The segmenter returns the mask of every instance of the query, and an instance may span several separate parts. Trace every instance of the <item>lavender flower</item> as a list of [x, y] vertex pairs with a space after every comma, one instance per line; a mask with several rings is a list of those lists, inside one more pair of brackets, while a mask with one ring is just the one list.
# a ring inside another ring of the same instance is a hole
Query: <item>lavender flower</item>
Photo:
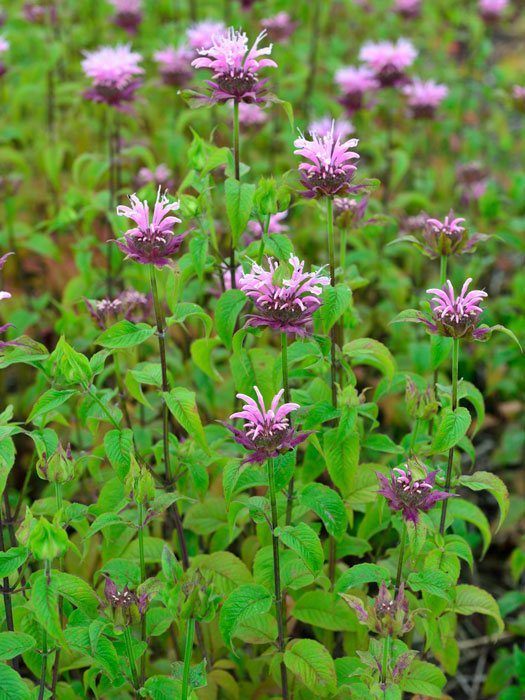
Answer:
[[149, 601], [149, 596], [145, 593], [138, 596], [136, 592], [132, 591], [126, 585], [120, 592], [112, 578], [107, 577], [105, 579], [104, 594], [106, 599], [111, 606], [115, 609], [129, 610], [133, 606], [137, 606], [140, 614], [145, 614]]
[[434, 118], [436, 110], [448, 94], [448, 87], [437, 83], [431, 80], [427, 81], [416, 80], [403, 88], [403, 92], [408, 99], [408, 105], [412, 116], [417, 119], [430, 119]]
[[4, 36], [0, 35], [0, 78], [7, 72], [7, 67], [1, 57], [8, 51], [10, 47], [10, 43], [8, 41]]
[[393, 469], [389, 479], [378, 471], [377, 476], [381, 486], [377, 493], [384, 495], [388, 502], [390, 508], [395, 511], [401, 511], [404, 520], [417, 524], [419, 520], [419, 513], [429, 511], [437, 502], [452, 497], [448, 492], [439, 491], [434, 488], [437, 471], [426, 473], [424, 479], [415, 480], [410, 469], [406, 464], [404, 468], [397, 467]]
[[363, 220], [369, 200], [368, 196], [358, 199], [347, 197], [334, 197], [334, 216], [343, 226], [350, 227], [354, 226]]
[[[219, 275], [215, 275], [215, 284], [211, 290], [211, 293], [214, 297], [219, 298], [223, 292], [232, 288], [232, 278], [229, 266], [225, 263], [221, 263], [219, 271]], [[242, 266], [236, 266], [234, 277], [235, 277], [235, 288], [239, 288], [240, 280], [244, 274]]]
[[421, 11], [421, 0], [395, 0], [394, 6], [393, 8], [395, 12], [401, 16], [406, 19], [412, 19], [416, 18], [420, 15]]
[[409, 603], [404, 591], [404, 586], [402, 582], [394, 599], [383, 581], [380, 586], [378, 594], [374, 599], [369, 599], [364, 603], [359, 597], [346, 594], [340, 594], [343, 599], [356, 613], [359, 622], [365, 625], [372, 631], [382, 636], [390, 636], [401, 637], [412, 629], [414, 625], [413, 618], [409, 611]]
[[248, 128], [251, 127], [261, 126], [267, 122], [268, 118], [266, 113], [258, 104], [241, 102], [239, 105], [239, 123]]
[[401, 38], [396, 43], [385, 41], [375, 43], [373, 42], [367, 42], [360, 50], [359, 57], [374, 74], [383, 87], [397, 86], [406, 81], [406, 69], [411, 66], [417, 55], [417, 51], [411, 42], [405, 39]]
[[123, 29], [129, 34], [133, 35], [137, 33], [138, 28], [142, 20], [141, 4], [142, 4], [141, 0], [109, 0], [115, 11], [115, 14], [113, 18], [113, 23]]
[[84, 93], [85, 97], [95, 102], [108, 104], [122, 110], [126, 104], [134, 100], [136, 90], [140, 85], [140, 81], [136, 78], [144, 72], [139, 63], [142, 58], [140, 54], [132, 51], [129, 45], [120, 45], [115, 47], [103, 47], [94, 51], [84, 53], [85, 58], [82, 62], [82, 67], [86, 76], [92, 80], [92, 88]]
[[262, 28], [267, 31], [269, 38], [274, 41], [284, 45], [287, 44], [289, 39], [293, 34], [299, 23], [293, 21], [288, 13], [282, 10], [275, 15], [262, 20], [261, 23]]
[[449, 213], [442, 221], [434, 218], [428, 218], [425, 223], [423, 237], [426, 244], [422, 250], [431, 258], [435, 258], [444, 255], [451, 256], [449, 255], [473, 252], [476, 246], [479, 242], [488, 238], [485, 234], [477, 233], [469, 237], [464, 225], [465, 219], [460, 217], [455, 217], [452, 209]]
[[320, 271], [304, 273], [304, 262], [292, 255], [288, 260], [293, 272], [290, 277], [283, 277], [278, 272], [280, 268], [277, 261], [268, 257], [268, 270], [254, 262], [249, 273], [244, 274], [239, 281], [239, 288], [254, 301], [256, 313], [247, 317], [247, 326], [268, 327], [292, 335], [305, 336], [311, 333], [312, 315], [321, 305], [322, 287], [330, 284], [330, 277], [322, 276]]
[[296, 149], [294, 153], [303, 157], [307, 162], [302, 162], [299, 166], [301, 181], [306, 190], [302, 195], [309, 198], [326, 196], [331, 197], [356, 191], [360, 188], [349, 186], [358, 167], [348, 162], [359, 158], [359, 154], [349, 149], [358, 145], [358, 139], [351, 139], [343, 142], [334, 135], [334, 127], [329, 133], [321, 137], [313, 132], [310, 141], [302, 135], [294, 142]]
[[190, 48], [197, 53], [200, 49], [209, 49], [213, 44], [213, 38], [223, 33], [226, 33], [226, 27], [224, 23], [219, 21], [214, 21], [207, 20], [193, 24], [189, 27], [186, 32], [187, 41]]
[[488, 24], [492, 24], [498, 22], [502, 17], [502, 16], [509, 5], [509, 0], [479, 0], [478, 8], [482, 19]]
[[236, 31], [230, 27], [227, 34], [218, 34], [213, 37], [213, 42], [211, 48], [198, 50], [200, 56], [191, 63], [196, 68], [207, 68], [213, 71], [213, 80], [206, 81], [212, 92], [210, 100], [214, 102], [225, 102], [232, 99], [238, 102], [260, 103], [264, 101], [266, 79], [259, 79], [258, 72], [264, 67], [278, 67], [272, 59], [260, 57], [271, 55], [272, 45], [262, 48], [257, 47], [266, 34], [265, 30], [260, 33], [252, 47], [248, 49], [248, 37], [244, 32]]
[[191, 63], [194, 53], [186, 46], [182, 46], [177, 48], [171, 47], [156, 51], [153, 57], [158, 66], [161, 78], [165, 85], [180, 87], [185, 87], [191, 79], [193, 74], [191, 67]]
[[343, 118], [333, 119], [327, 116], [311, 122], [308, 128], [309, 133], [314, 134], [314, 133], [319, 137], [323, 137], [329, 135], [333, 129], [334, 138], [343, 140], [348, 136], [355, 131], [355, 126], [348, 120]]
[[121, 318], [135, 322], [139, 322], [145, 320], [149, 314], [151, 307], [151, 299], [148, 295], [140, 293], [135, 290], [124, 290], [114, 299], [105, 298], [101, 300], [93, 300], [85, 299], [85, 303], [91, 316], [96, 322], [100, 328], [104, 329], [111, 323]]
[[479, 317], [483, 310], [479, 305], [482, 300], [487, 297], [487, 293], [480, 290], [472, 290], [468, 293], [468, 288], [473, 279], [468, 278], [463, 285], [460, 293], [457, 298], [452, 284], [449, 279], [442, 289], [432, 288], [427, 290], [428, 294], [434, 295], [431, 300], [432, 320], [423, 317], [419, 318], [427, 327], [431, 333], [457, 338], [473, 339], [477, 340], [481, 339], [491, 330], [487, 327], [477, 327]]
[[457, 167], [456, 172], [457, 181], [462, 187], [461, 198], [462, 202], [467, 205], [478, 200], [483, 196], [487, 189], [488, 183], [488, 173], [486, 168], [478, 161], [473, 161], [468, 163], [462, 164]]
[[174, 184], [171, 171], [165, 164], [159, 164], [154, 170], [144, 167], [138, 171], [136, 179], [137, 187], [143, 187], [150, 184], [155, 185], [156, 189], [166, 190], [171, 188]]
[[335, 75], [335, 82], [341, 93], [339, 101], [350, 115], [357, 111], [365, 106], [364, 100], [365, 94], [376, 90], [381, 86], [373, 71], [366, 67], [359, 67], [347, 66], [338, 70]]
[[514, 105], [517, 109], [521, 111], [525, 111], [525, 86], [514, 85], [512, 89], [512, 97]]
[[131, 207], [117, 206], [117, 214], [128, 218], [135, 222], [136, 226], [128, 230], [117, 242], [118, 247], [125, 253], [126, 257], [142, 264], [152, 264], [159, 268], [172, 264], [170, 258], [177, 253], [187, 232], [178, 235], [174, 235], [173, 228], [174, 224], [181, 223], [180, 219], [170, 213], [179, 209], [179, 202], [170, 202], [165, 194], [161, 195], [161, 191], [159, 187], [151, 221], [149, 207], [147, 201], [140, 201], [135, 194], [130, 196]]
[[243, 461], [253, 463], [262, 463], [292, 449], [306, 439], [310, 433], [296, 433], [295, 429], [290, 425], [288, 415], [299, 408], [299, 404], [290, 402], [279, 406], [284, 390], [282, 389], [275, 395], [268, 410], [266, 409], [262, 395], [258, 387], [254, 386], [254, 390], [257, 396], [258, 403], [250, 397], [240, 392], [236, 397], [246, 402], [241, 411], [233, 413], [230, 417], [231, 421], [237, 418], [244, 420], [243, 428], [239, 429], [227, 423], [223, 423], [232, 433], [236, 442], [252, 453]]
[[[272, 214], [270, 216], [268, 227], [268, 235], [287, 232], [289, 228], [286, 224], [281, 223], [288, 215], [288, 210]], [[250, 243], [257, 240], [260, 240], [263, 234], [264, 230], [263, 224], [261, 222], [254, 220], [250, 220], [248, 223], [248, 232], [250, 233], [245, 234], [246, 244]]]

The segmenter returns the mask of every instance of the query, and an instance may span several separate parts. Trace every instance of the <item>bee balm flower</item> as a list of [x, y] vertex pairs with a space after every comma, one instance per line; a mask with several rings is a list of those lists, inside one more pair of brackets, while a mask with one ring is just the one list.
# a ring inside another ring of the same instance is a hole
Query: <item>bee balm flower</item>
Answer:
[[130, 34], [136, 34], [138, 28], [142, 20], [141, 4], [141, 0], [109, 0], [115, 11], [113, 22], [115, 25], [120, 27]]
[[273, 40], [282, 44], [286, 44], [298, 25], [298, 23], [293, 21], [288, 13], [282, 10], [275, 15], [262, 20], [261, 23], [262, 28], [268, 32], [268, 36]]
[[186, 46], [182, 46], [178, 48], [169, 47], [155, 52], [153, 57], [158, 66], [161, 77], [164, 84], [177, 87], [184, 87], [191, 80], [193, 73], [191, 66], [191, 61], [194, 55], [192, 51]]
[[353, 125], [349, 120], [342, 118], [336, 119], [334, 120], [329, 117], [324, 117], [314, 121], [309, 126], [308, 131], [313, 134], [314, 133], [318, 136], [322, 137], [330, 134], [333, 126], [333, 131], [334, 137], [343, 140], [356, 130]]
[[225, 102], [232, 99], [238, 102], [259, 103], [263, 101], [266, 79], [261, 80], [258, 75], [259, 70], [266, 67], [278, 67], [274, 60], [263, 57], [270, 55], [272, 50], [272, 45], [262, 48], [258, 48], [259, 43], [266, 35], [265, 31], [260, 33], [252, 47], [248, 49], [248, 37], [244, 32], [236, 31], [230, 27], [227, 34], [218, 34], [213, 37], [213, 42], [210, 48], [198, 50], [199, 56], [191, 64], [196, 68], [207, 68], [213, 71], [212, 80], [206, 81], [212, 92], [211, 100], [215, 102]]
[[127, 257], [142, 264], [152, 264], [159, 268], [172, 264], [170, 258], [177, 253], [187, 232], [175, 236], [173, 226], [182, 221], [170, 212], [179, 210], [179, 201], [169, 202], [166, 194], [162, 195], [159, 187], [151, 222], [148, 201], [140, 201], [134, 193], [129, 198], [132, 206], [117, 206], [117, 215], [129, 218], [137, 225], [127, 231], [117, 244]]
[[460, 217], [455, 217], [452, 209], [446, 217], [442, 220], [432, 218], [426, 219], [423, 237], [426, 244], [423, 251], [430, 257], [434, 258], [444, 255], [449, 255], [474, 252], [473, 251], [479, 242], [488, 238], [485, 234], [477, 233], [469, 237], [464, 225], [465, 219]]
[[360, 158], [356, 152], [349, 150], [358, 145], [358, 139], [351, 139], [343, 142], [334, 135], [334, 124], [331, 130], [327, 135], [321, 137], [313, 132], [310, 141], [302, 135], [294, 142], [296, 149], [294, 153], [303, 157], [306, 162], [302, 162], [299, 166], [301, 181], [306, 190], [303, 194], [308, 198], [328, 196], [329, 197], [357, 191], [358, 187], [352, 188], [350, 184], [357, 167], [349, 162]]
[[211, 21], [206, 20], [192, 25], [187, 29], [186, 34], [187, 40], [190, 48], [196, 52], [202, 49], [209, 49], [213, 44], [213, 37], [214, 37], [226, 32], [226, 27], [223, 22]]
[[[268, 234], [283, 233], [289, 230], [289, 226], [281, 222], [288, 216], [288, 210], [276, 213], [270, 215], [268, 226]], [[255, 240], [260, 240], [264, 231], [263, 225], [259, 221], [253, 220], [248, 221], [248, 232], [250, 233], [245, 234], [245, 239], [248, 244]]]
[[490, 24], [498, 22], [509, 5], [509, 0], [479, 0], [479, 11], [482, 18], [486, 23]]
[[372, 42], [367, 42], [360, 50], [359, 57], [374, 74], [383, 87], [396, 86], [404, 82], [405, 78], [406, 69], [411, 66], [417, 55], [417, 51], [411, 42], [405, 39], [399, 39], [396, 43], [385, 41], [376, 43]]
[[432, 295], [431, 304], [433, 319], [429, 320], [424, 317], [420, 319], [432, 333], [456, 338], [481, 339], [491, 330], [487, 327], [477, 327], [478, 319], [483, 310], [479, 305], [482, 300], [487, 297], [487, 293], [481, 290], [475, 290], [467, 291], [472, 279], [468, 278], [463, 285], [460, 293], [457, 297], [452, 284], [449, 279], [442, 289], [436, 288], [428, 289], [427, 293]]
[[279, 265], [274, 259], [268, 258], [268, 270], [254, 262], [251, 271], [243, 275], [239, 281], [239, 288], [254, 301], [256, 313], [247, 317], [247, 325], [268, 327], [292, 335], [305, 336], [311, 331], [312, 315], [321, 305], [321, 295], [324, 287], [330, 284], [330, 277], [323, 276], [320, 271], [304, 273], [304, 262], [292, 255], [288, 261], [292, 269], [291, 276], [282, 278], [278, 273]]
[[140, 54], [132, 51], [129, 45], [121, 45], [114, 47], [103, 47], [91, 52], [85, 52], [85, 59], [81, 62], [84, 74], [92, 80], [92, 88], [85, 92], [85, 97], [95, 102], [104, 103], [122, 109], [124, 104], [133, 101], [136, 89], [141, 85], [138, 76], [143, 74], [143, 69], [138, 65], [142, 58]]
[[396, 0], [393, 8], [395, 12], [401, 16], [406, 19], [413, 19], [419, 16], [421, 12], [421, 0]]
[[381, 487], [377, 492], [385, 496], [391, 509], [395, 511], [401, 511], [403, 518], [416, 524], [419, 520], [419, 513], [429, 511], [437, 502], [449, 498], [452, 494], [434, 489], [436, 471], [427, 473], [424, 479], [415, 480], [410, 469], [406, 465], [405, 468], [393, 468], [390, 479], [378, 472], [377, 474]]
[[7, 68], [3, 61], [1, 58], [5, 52], [6, 53], [9, 50], [10, 46], [9, 42], [4, 37], [0, 35], [0, 78], [7, 72]]
[[288, 415], [299, 408], [298, 403], [285, 403], [279, 406], [284, 390], [282, 389], [274, 396], [269, 409], [266, 409], [262, 395], [259, 389], [255, 385], [254, 390], [257, 396], [258, 402], [246, 395], [239, 392], [236, 397], [246, 402], [241, 411], [233, 413], [230, 417], [231, 421], [237, 418], [244, 420], [243, 428], [239, 429], [227, 423], [223, 423], [232, 433], [236, 442], [252, 452], [245, 462], [262, 463], [292, 449], [306, 439], [310, 433], [297, 433], [290, 424]]
[[419, 119], [432, 119], [435, 115], [436, 110], [448, 94], [448, 87], [437, 83], [431, 80], [427, 81], [415, 80], [410, 84], [403, 87], [403, 92], [408, 99], [408, 104], [412, 117]]
[[366, 67], [358, 67], [348, 66], [340, 69], [336, 72], [334, 80], [340, 91], [341, 95], [339, 101], [350, 115], [364, 107], [364, 100], [365, 94], [376, 90], [381, 86], [373, 71]]

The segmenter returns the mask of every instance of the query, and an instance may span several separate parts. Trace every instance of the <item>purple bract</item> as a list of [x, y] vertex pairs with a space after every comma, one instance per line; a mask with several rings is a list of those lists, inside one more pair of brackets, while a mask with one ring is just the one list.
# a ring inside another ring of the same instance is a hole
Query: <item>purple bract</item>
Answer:
[[405, 468], [394, 468], [389, 479], [378, 471], [377, 474], [381, 487], [377, 492], [385, 496], [391, 509], [395, 511], [401, 511], [403, 518], [416, 524], [419, 520], [419, 513], [428, 511], [439, 501], [449, 498], [452, 494], [434, 489], [437, 471], [427, 473], [424, 479], [414, 480], [411, 470], [406, 465]]

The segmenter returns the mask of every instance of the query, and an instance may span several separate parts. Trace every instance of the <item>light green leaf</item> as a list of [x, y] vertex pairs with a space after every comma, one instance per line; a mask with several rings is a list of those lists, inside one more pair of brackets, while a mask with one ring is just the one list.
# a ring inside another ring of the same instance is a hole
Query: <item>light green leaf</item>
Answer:
[[163, 393], [164, 398], [169, 409], [177, 421], [196, 442], [208, 453], [209, 451], [201, 420], [197, 409], [195, 393], [183, 387], [177, 387], [168, 392]]
[[256, 188], [254, 184], [242, 183], [235, 179], [228, 178], [225, 183], [225, 192], [226, 210], [232, 234], [233, 244], [236, 245], [240, 237], [245, 230], [252, 211], [253, 200]]
[[464, 520], [474, 525], [480, 532], [482, 537], [483, 543], [482, 555], [484, 556], [491, 542], [491, 534], [490, 525], [485, 515], [481, 509], [473, 503], [461, 498], [456, 498], [448, 500], [447, 515]]
[[0, 552], [0, 578], [7, 577], [19, 568], [27, 559], [29, 551], [25, 546], [20, 546], [11, 548], [5, 552]]
[[409, 575], [407, 582], [412, 591], [420, 591], [449, 600], [453, 589], [453, 580], [445, 573], [438, 569], [429, 569], [418, 572], [414, 572]]
[[355, 613], [348, 607], [340, 597], [327, 591], [315, 590], [304, 593], [297, 601], [293, 609], [293, 615], [296, 620], [323, 629], [342, 632], [351, 632], [356, 630], [358, 626]]
[[37, 620], [52, 637], [58, 640], [62, 641], [63, 637], [58, 610], [58, 596], [56, 584], [54, 578], [48, 583], [44, 571], [39, 571], [33, 582], [31, 596], [31, 604]]
[[382, 343], [372, 338], [361, 338], [347, 343], [343, 348], [343, 354], [350, 358], [352, 366], [362, 364], [369, 365], [377, 369], [391, 381], [396, 370], [396, 363], [394, 358], [386, 346]]
[[325, 485], [318, 483], [311, 483], [304, 488], [300, 495], [300, 500], [301, 504], [313, 510], [321, 519], [328, 533], [338, 539], [343, 536], [348, 526], [348, 522], [344, 503], [339, 495], [331, 488]]
[[2, 661], [11, 659], [24, 653], [36, 645], [35, 639], [30, 635], [18, 632], [0, 632], [0, 660]]
[[273, 600], [269, 591], [261, 585], [253, 584], [246, 584], [240, 586], [233, 591], [222, 606], [219, 623], [219, 627], [224, 640], [228, 646], [232, 646], [232, 637], [234, 636], [237, 626], [249, 619], [268, 612], [272, 605]]
[[128, 429], [120, 430], [109, 430], [104, 437], [104, 445], [107, 457], [120, 480], [123, 481], [126, 477], [129, 471], [131, 462], [131, 456], [133, 452], [133, 435], [132, 431]]
[[492, 617], [496, 621], [498, 629], [500, 633], [504, 630], [504, 623], [501, 616], [497, 602], [488, 592], [475, 586], [466, 584], [461, 584], [456, 587], [456, 596], [454, 610], [457, 614], [466, 615], [471, 615], [477, 613]]
[[328, 286], [324, 288], [322, 296], [322, 305], [315, 314], [321, 321], [323, 331], [326, 335], [350, 306], [352, 302], [352, 291], [345, 285], [339, 284], [334, 287]]
[[453, 411], [449, 408], [444, 409], [441, 414], [441, 418], [431, 446], [431, 453], [441, 453], [447, 451], [456, 445], [466, 433], [471, 423], [471, 417], [469, 412], [465, 407], [460, 407]]
[[508, 513], [510, 505], [508, 489], [503, 481], [493, 473], [485, 471], [478, 471], [473, 474], [461, 476], [460, 481], [461, 484], [474, 491], [486, 490], [490, 492], [497, 501], [500, 511], [500, 515], [496, 531], [501, 527]]
[[217, 303], [215, 311], [215, 321], [217, 333], [224, 344], [228, 349], [231, 349], [235, 327], [239, 314], [242, 310], [247, 302], [247, 298], [244, 292], [238, 289], [229, 289], [222, 294]]
[[312, 528], [305, 523], [301, 523], [296, 526], [277, 527], [275, 532], [284, 545], [296, 552], [312, 574], [317, 575], [321, 572], [324, 560], [324, 556], [322, 546], [319, 537]]
[[30, 700], [32, 695], [28, 685], [15, 670], [6, 664], [0, 663], [0, 700]]
[[330, 697], [336, 692], [337, 682], [334, 662], [326, 648], [316, 641], [311, 639], [291, 640], [287, 646], [284, 656], [284, 662], [286, 666], [293, 674], [297, 676], [310, 692], [316, 697]]
[[328, 429], [324, 434], [324, 451], [327, 469], [332, 480], [335, 485], [344, 497], [350, 492], [353, 486], [354, 478], [359, 462], [359, 434], [357, 430], [348, 432], [343, 436], [340, 435], [340, 431], [336, 428]]
[[408, 693], [414, 694], [431, 698], [443, 698], [443, 689], [446, 683], [446, 677], [438, 667], [429, 663], [415, 659], [412, 663], [408, 671], [403, 677], [401, 683], [402, 690]]
[[155, 328], [144, 323], [135, 324], [126, 320], [122, 320], [111, 326], [100, 335], [97, 340], [98, 344], [111, 349], [117, 349], [133, 347], [142, 343], [151, 337], [155, 332]]
[[192, 342], [190, 350], [191, 356], [196, 366], [209, 377], [216, 382], [221, 382], [222, 378], [215, 366], [212, 355], [213, 350], [222, 343], [219, 338], [200, 338]]
[[43, 394], [42, 394], [35, 404], [26, 422], [31, 422], [47, 413], [54, 411], [66, 402], [71, 397], [77, 393], [76, 390], [64, 390], [50, 389]]
[[391, 578], [390, 573], [386, 567], [377, 564], [367, 563], [362, 563], [352, 567], [343, 573], [336, 583], [335, 588], [335, 592], [344, 592], [352, 588], [355, 588], [366, 583], [380, 583], [383, 581], [388, 582]]

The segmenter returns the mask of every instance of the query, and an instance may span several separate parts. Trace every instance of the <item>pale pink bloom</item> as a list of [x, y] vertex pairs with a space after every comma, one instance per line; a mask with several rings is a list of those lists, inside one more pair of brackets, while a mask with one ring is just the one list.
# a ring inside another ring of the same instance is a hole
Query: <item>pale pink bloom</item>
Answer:
[[189, 27], [186, 32], [187, 40], [190, 48], [197, 52], [202, 49], [209, 49], [213, 44], [213, 39], [214, 37], [226, 32], [226, 27], [223, 22], [206, 20], [194, 24]]
[[113, 19], [114, 24], [122, 28], [130, 34], [135, 34], [142, 20], [142, 14], [141, 10], [142, 0], [109, 0], [115, 11], [115, 15]]
[[10, 47], [10, 43], [9, 42], [4, 36], [0, 35], [0, 54], [2, 54], [8, 51]]
[[94, 51], [84, 52], [85, 57], [81, 64], [85, 75], [92, 80], [92, 89], [84, 93], [86, 97], [96, 102], [103, 102], [119, 107], [122, 103], [133, 101], [134, 93], [140, 82], [136, 79], [145, 72], [139, 64], [142, 59], [140, 54], [131, 50], [130, 45], [119, 45], [114, 47], [102, 47]]
[[417, 56], [417, 51], [411, 42], [405, 38], [401, 38], [396, 42], [383, 41], [379, 42], [368, 42], [364, 44], [359, 53], [359, 58], [373, 71], [380, 82], [382, 86], [391, 86], [398, 85], [405, 77], [406, 69], [410, 67]]
[[393, 10], [403, 17], [409, 19], [413, 18], [418, 17], [421, 11], [421, 0], [395, 0], [394, 6]]
[[286, 44], [298, 25], [298, 23], [293, 21], [288, 13], [282, 10], [275, 15], [262, 20], [261, 23], [262, 28], [268, 32], [268, 36], [274, 41], [282, 44]]
[[426, 81], [415, 79], [413, 82], [403, 87], [403, 92], [407, 98], [408, 105], [414, 118], [432, 118], [435, 114], [436, 109], [446, 97], [449, 91], [447, 86], [439, 84], [432, 80]]
[[433, 295], [430, 301], [433, 316], [432, 321], [423, 316], [418, 320], [425, 324], [431, 333], [452, 337], [478, 340], [483, 338], [491, 330], [487, 327], [477, 327], [478, 319], [483, 310], [480, 305], [481, 301], [487, 297], [487, 293], [481, 290], [475, 290], [467, 291], [472, 279], [468, 278], [463, 285], [460, 293], [456, 296], [452, 283], [448, 279], [443, 288], [432, 288], [427, 290], [428, 294]]
[[479, 0], [479, 12], [484, 21], [489, 22], [489, 23], [498, 21], [509, 6], [509, 0]]
[[465, 218], [459, 217], [454, 218], [452, 212], [450, 214], [444, 217], [443, 221], [433, 218], [426, 219], [426, 223], [432, 233], [444, 234], [448, 236], [454, 236], [462, 234], [465, 230], [464, 226], [460, 225], [465, 222]]
[[[220, 297], [224, 291], [232, 289], [232, 277], [230, 267], [225, 263], [221, 263], [219, 271], [219, 275], [214, 275], [215, 283], [211, 290], [211, 294], [215, 297]], [[235, 288], [238, 289], [240, 280], [244, 274], [242, 266], [240, 265], [236, 267], [234, 275], [235, 281]]]
[[176, 47], [169, 47], [156, 51], [153, 56], [154, 60], [158, 65], [160, 74], [164, 83], [178, 87], [184, 87], [191, 80], [193, 73], [191, 64], [194, 54], [187, 46]]
[[[268, 235], [286, 232], [289, 228], [286, 224], [280, 223], [288, 216], [288, 210], [270, 215], [268, 230]], [[249, 242], [260, 239], [263, 234], [263, 226], [259, 221], [253, 220], [248, 221], [248, 229], [251, 235], [249, 238]]]
[[355, 131], [354, 125], [348, 120], [343, 118], [333, 119], [330, 117], [326, 116], [310, 123], [308, 130], [311, 134], [315, 133], [317, 136], [322, 137], [329, 135], [333, 127], [334, 138], [343, 140]]
[[140, 168], [137, 175], [137, 186], [142, 187], [149, 184], [153, 184], [157, 190], [160, 186], [161, 190], [170, 189], [173, 185], [172, 174], [169, 168], [164, 164], [159, 164], [155, 169], [151, 170], [146, 167]]
[[0, 300], [8, 299], [12, 296], [9, 292], [5, 291], [0, 291]]
[[341, 93], [340, 102], [350, 114], [360, 109], [365, 106], [364, 101], [365, 94], [376, 90], [380, 87], [380, 83], [376, 77], [374, 72], [367, 67], [362, 66], [358, 67], [351, 66], [347, 66], [340, 69], [336, 72], [334, 80]]
[[212, 100], [219, 102], [224, 102], [230, 100], [252, 102], [260, 102], [264, 86], [267, 81], [260, 79], [258, 73], [261, 69], [269, 67], [278, 67], [274, 60], [264, 57], [271, 55], [272, 45], [259, 49], [259, 43], [267, 36], [265, 31], [260, 33], [251, 48], [248, 47], [248, 37], [245, 32], [237, 31], [230, 27], [227, 33], [215, 35], [211, 48], [198, 50], [199, 56], [191, 63], [196, 69], [205, 68], [213, 71], [212, 81], [207, 81], [208, 86], [212, 89]]
[[266, 123], [268, 119], [268, 115], [258, 104], [242, 102], [239, 105], [239, 123], [246, 127], [255, 126], [260, 126]]

